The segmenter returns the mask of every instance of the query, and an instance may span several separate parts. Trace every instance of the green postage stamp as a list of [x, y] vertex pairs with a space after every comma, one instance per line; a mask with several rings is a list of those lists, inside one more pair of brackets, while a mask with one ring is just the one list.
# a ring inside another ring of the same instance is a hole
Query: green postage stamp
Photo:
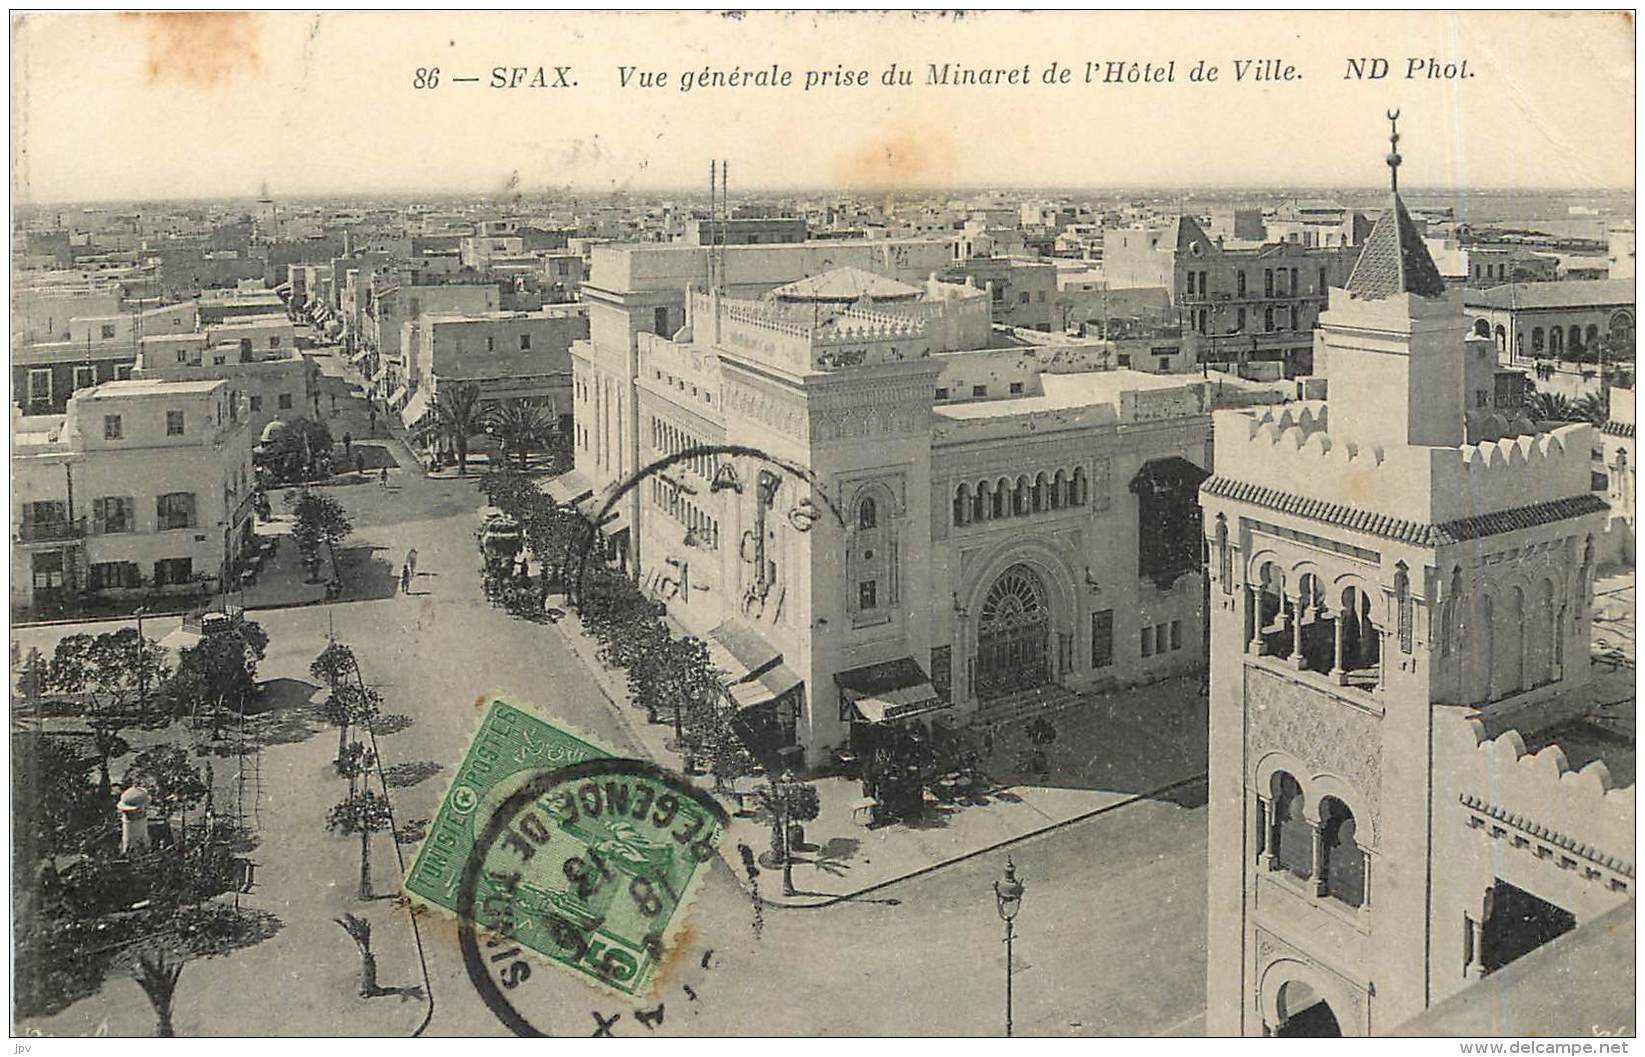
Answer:
[[[410, 895], [456, 914], [462, 923], [490, 936], [488, 947], [509, 944], [533, 950], [570, 971], [626, 996], [644, 996], [682, 921], [694, 887], [725, 830], [725, 813], [711, 797], [651, 763], [621, 759], [518, 708], [494, 699], [444, 799], [404, 886]], [[529, 974], [500, 966], [500, 984], [509, 988]]]

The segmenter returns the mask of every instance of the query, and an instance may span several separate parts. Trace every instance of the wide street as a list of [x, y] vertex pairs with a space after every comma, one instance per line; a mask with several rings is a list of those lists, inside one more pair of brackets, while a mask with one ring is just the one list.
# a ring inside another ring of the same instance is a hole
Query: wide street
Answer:
[[[348, 548], [371, 548], [350, 589], [364, 599], [255, 613], [272, 640], [260, 672], [274, 707], [251, 727], [261, 750], [246, 773], [246, 816], [259, 835], [257, 885], [240, 903], [272, 911], [284, 924], [276, 937], [230, 956], [188, 965], [179, 984], [176, 1019], [179, 1034], [412, 1034], [428, 1012], [418, 993], [359, 999], [352, 988], [359, 957], [333, 918], [347, 910], [371, 919], [382, 984], [415, 989], [424, 982], [406, 911], [392, 900], [358, 901], [359, 844], [324, 831], [323, 817], [345, 786], [329, 769], [336, 738], [310, 712], [309, 664], [330, 633], [351, 646], [396, 720], [379, 739], [398, 825], [431, 817], [490, 695], [513, 699], [617, 751], [639, 754], [623, 720], [554, 628], [511, 617], [484, 600], [472, 532], [481, 498], [472, 480], [432, 479], [402, 468], [385, 491], [375, 482], [331, 489], [355, 519]], [[624, 1003], [542, 962], [511, 996], [531, 1023], [552, 1034], [589, 1035], [605, 1020], [613, 1034], [992, 1034], [1004, 1029], [1005, 951], [991, 886], [1005, 863], [997, 851], [883, 888], [857, 900], [819, 909], [759, 908], [723, 862], [712, 859], [679, 952], [650, 1003]], [[1142, 799], [1009, 848], [1027, 888], [1016, 939], [1015, 1020], [1019, 1034], [1155, 1034], [1195, 1027], [1204, 1000], [1205, 811], [1192, 791], [1179, 803]], [[435, 1009], [424, 1033], [445, 1036], [504, 1033], [468, 980], [450, 919], [431, 913], [418, 916]], [[47, 1034], [148, 1034], [154, 1024], [146, 1000], [128, 976], [110, 973], [100, 993], [20, 1028]], [[397, 891], [401, 874], [388, 835], [377, 836], [370, 852], [376, 892]], [[61, 634], [115, 625], [16, 629], [18, 644], [48, 652]], [[411, 546], [419, 551], [418, 578], [407, 597], [391, 581]], [[364, 417], [346, 407], [343, 419], [360, 439]], [[252, 999], [240, 1004], [214, 1000], [226, 988]], [[153, 621], [156, 638], [177, 626], [172, 618]]]

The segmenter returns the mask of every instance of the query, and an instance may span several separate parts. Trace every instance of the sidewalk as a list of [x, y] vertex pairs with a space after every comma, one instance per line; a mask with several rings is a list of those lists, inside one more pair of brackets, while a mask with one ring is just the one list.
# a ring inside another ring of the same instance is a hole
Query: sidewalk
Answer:
[[[861, 782], [836, 776], [814, 780], [823, 807], [817, 819], [805, 824], [807, 845], [797, 851], [791, 872], [795, 894], [783, 895], [777, 871], [769, 871], [759, 894], [764, 904], [787, 907], [824, 907], [1145, 798], [1170, 799], [1191, 807], [1204, 799], [1201, 780], [1206, 772], [1206, 700], [1198, 694], [1197, 676], [1166, 681], [1125, 693], [1081, 695], [1086, 707], [1066, 709], [1054, 718], [1058, 739], [1044, 749], [1049, 769], [1043, 776], [1019, 774], [1015, 763], [1028, 742], [1021, 723], [997, 731], [993, 754], [983, 765], [1000, 786], [969, 804], [928, 802], [926, 816], [918, 822], [869, 828], [853, 818], [853, 806], [862, 799]], [[630, 702], [624, 674], [601, 663], [575, 612], [569, 610], [554, 624], [609, 698], [621, 721], [652, 760], [683, 774], [683, 757], [666, 746], [674, 734], [669, 724], [651, 724]], [[756, 855], [771, 848], [772, 834], [769, 824], [726, 804], [733, 821], [719, 851], [741, 884], [747, 884], [738, 845], [746, 844]], [[712, 793], [711, 777], [690, 779]]]

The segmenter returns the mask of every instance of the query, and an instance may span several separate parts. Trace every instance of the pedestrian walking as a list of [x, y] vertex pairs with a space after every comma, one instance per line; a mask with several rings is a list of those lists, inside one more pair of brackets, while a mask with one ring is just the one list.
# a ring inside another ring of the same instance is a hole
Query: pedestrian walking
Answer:
[[411, 575], [415, 578], [418, 558], [418, 553], [414, 547], [407, 552], [406, 563]]
[[400, 580], [402, 594], [409, 594], [412, 574], [408, 564], [402, 564]]
[[357, 472], [364, 476], [365, 472], [365, 461], [363, 453], [357, 451], [354, 455], [354, 459]]
[[352, 434], [346, 431], [343, 436], [343, 442], [345, 450], [345, 457], [348, 457], [352, 451]]
[[369, 431], [369, 435], [375, 436], [375, 428], [376, 412], [375, 407], [368, 407]]
[[380, 485], [380, 489], [386, 491], [388, 487], [388, 471], [387, 467], [383, 467], [380, 471], [379, 479]]
[[335, 417], [337, 413], [337, 400], [336, 393], [334, 392], [330, 394], [330, 407], [332, 416]]

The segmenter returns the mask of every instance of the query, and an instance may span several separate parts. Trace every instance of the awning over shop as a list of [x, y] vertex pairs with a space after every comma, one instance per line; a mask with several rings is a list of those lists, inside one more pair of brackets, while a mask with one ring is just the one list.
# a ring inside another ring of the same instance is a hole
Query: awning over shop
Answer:
[[584, 474], [576, 470], [571, 470], [547, 482], [545, 487], [549, 496], [561, 505], [576, 505], [593, 495], [593, 489]]
[[739, 709], [764, 705], [781, 697], [800, 685], [803, 679], [785, 665], [779, 663], [754, 677], [731, 685], [727, 690]]
[[394, 390], [388, 400], [388, 405], [391, 409], [398, 410], [408, 398], [408, 393], [406, 387], [402, 386]]
[[837, 673], [835, 679], [845, 698], [862, 722], [877, 723], [903, 719], [950, 706], [935, 691], [926, 672], [911, 658], [906, 657]]
[[756, 630], [737, 620], [728, 620], [711, 629], [707, 642], [711, 662], [724, 674], [727, 685], [736, 684], [775, 665], [781, 658], [781, 652], [774, 647]]
[[[615, 508], [606, 515], [604, 520], [599, 523], [598, 528], [601, 533], [608, 537], [613, 537], [628, 529], [628, 524], [626, 518], [620, 508]], [[597, 514], [599, 508], [595, 507], [590, 513]]]
[[402, 422], [407, 429], [415, 429], [428, 414], [429, 410], [426, 392], [420, 391], [411, 396], [406, 405], [400, 412]]

